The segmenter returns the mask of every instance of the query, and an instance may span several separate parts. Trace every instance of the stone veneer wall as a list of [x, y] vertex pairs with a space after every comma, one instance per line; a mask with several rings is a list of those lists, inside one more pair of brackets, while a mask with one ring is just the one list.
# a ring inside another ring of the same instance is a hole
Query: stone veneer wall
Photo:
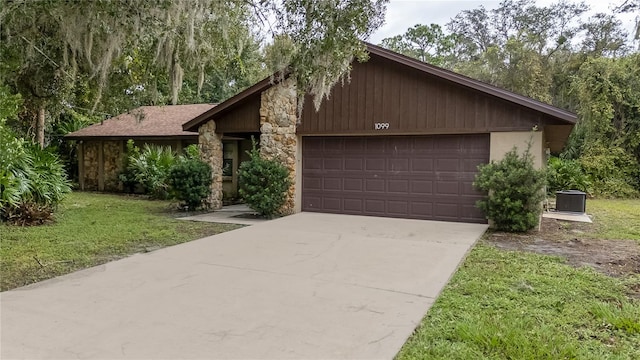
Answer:
[[96, 141], [84, 141], [83, 145], [84, 177], [84, 190], [90, 190], [97, 191], [98, 189], [99, 163], [98, 165], [99, 147], [100, 142]]
[[[118, 176], [122, 169], [123, 145], [122, 141], [108, 141], [86, 140], [83, 142], [84, 176], [84, 190], [103, 191], [121, 191], [120, 183]], [[100, 179], [99, 181], [100, 172], [99, 153], [102, 147], [103, 156], [103, 167], [104, 189], [99, 189]]]
[[104, 191], [122, 191], [118, 177], [122, 169], [124, 152], [123, 149], [123, 142], [119, 140], [117, 141], [103, 141], [103, 156], [104, 168], [103, 172], [104, 176]]
[[214, 209], [218, 209], [222, 208], [223, 191], [222, 187], [223, 183], [222, 174], [223, 157], [222, 134], [215, 133], [216, 126], [215, 122], [212, 120], [199, 127], [199, 142], [200, 156], [202, 160], [210, 165], [212, 169], [212, 192], [208, 199], [209, 206]]
[[295, 84], [292, 79], [288, 79], [283, 82], [266, 90], [261, 94], [260, 123], [261, 127], [260, 146], [261, 156], [268, 159], [279, 159], [289, 170], [292, 184], [288, 192], [286, 201], [281, 210], [282, 214], [290, 214], [294, 212], [295, 201], [297, 140], [296, 134], [297, 114], [297, 94]]

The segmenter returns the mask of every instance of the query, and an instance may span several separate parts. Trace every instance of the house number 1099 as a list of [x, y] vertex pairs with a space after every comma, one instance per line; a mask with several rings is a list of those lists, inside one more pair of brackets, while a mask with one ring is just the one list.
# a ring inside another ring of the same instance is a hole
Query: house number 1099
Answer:
[[374, 123], [374, 129], [377, 130], [384, 130], [389, 129], [390, 124], [388, 123]]

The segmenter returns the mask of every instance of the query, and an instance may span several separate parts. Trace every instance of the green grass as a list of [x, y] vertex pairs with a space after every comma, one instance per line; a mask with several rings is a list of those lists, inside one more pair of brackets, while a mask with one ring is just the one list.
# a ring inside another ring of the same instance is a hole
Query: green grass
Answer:
[[593, 238], [606, 239], [627, 239], [640, 241], [640, 200], [615, 200], [593, 199], [587, 199], [587, 214], [593, 214], [593, 218], [596, 229], [594, 232], [587, 235]]
[[144, 252], [159, 248], [189, 241], [210, 235], [238, 228], [238, 225], [217, 224], [176, 220], [170, 216], [169, 202], [161, 201], [151, 201], [135, 197], [75, 192], [67, 197], [56, 214], [55, 224], [33, 227], [19, 227], [0, 225], [0, 290], [5, 290], [25, 285], [103, 263], [138, 252]]
[[397, 359], [640, 359], [640, 301], [626, 297], [627, 285], [640, 283], [640, 278], [620, 279], [608, 277], [588, 268], [577, 269], [564, 264], [560, 258], [528, 253], [501, 250], [480, 243], [471, 253], [427, 315], [420, 326], [398, 354]]
[[[640, 359], [640, 300], [627, 295], [640, 289], [640, 274], [623, 278], [611, 278], [587, 267], [575, 268], [566, 264], [562, 258], [531, 253], [501, 250], [481, 241], [471, 252], [415, 332], [397, 355], [397, 359]], [[587, 212], [594, 215], [594, 222], [582, 236], [598, 239], [625, 239], [640, 240], [640, 200], [598, 200], [588, 199]]]

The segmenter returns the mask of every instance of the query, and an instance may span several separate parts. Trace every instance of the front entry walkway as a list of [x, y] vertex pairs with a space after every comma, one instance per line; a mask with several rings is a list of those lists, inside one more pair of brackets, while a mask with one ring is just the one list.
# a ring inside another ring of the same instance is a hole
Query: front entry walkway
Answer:
[[196, 221], [219, 223], [226, 223], [244, 225], [252, 225], [266, 221], [267, 219], [260, 217], [251, 209], [245, 204], [232, 205], [224, 206], [220, 209], [212, 212], [196, 215], [178, 218], [179, 220]]
[[302, 213], [145, 254], [141, 254], [86, 270], [1, 294], [1, 358], [116, 359], [285, 359], [374, 359], [392, 359], [420, 321], [469, 249], [486, 229], [486, 225], [309, 213]]

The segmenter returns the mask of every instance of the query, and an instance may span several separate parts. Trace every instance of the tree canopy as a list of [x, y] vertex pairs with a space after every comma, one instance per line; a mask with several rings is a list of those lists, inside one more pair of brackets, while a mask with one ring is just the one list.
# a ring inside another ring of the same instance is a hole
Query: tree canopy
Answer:
[[[640, 190], [640, 86], [637, 79], [640, 72], [640, 27], [630, 37], [614, 13], [599, 13], [586, 17], [588, 6], [583, 3], [556, 2], [542, 7], [532, 0], [502, 0], [497, 8], [489, 10], [481, 6], [477, 8], [460, 12], [442, 29], [437, 25], [415, 25], [402, 34], [382, 40], [381, 45], [409, 56], [456, 71], [476, 79], [576, 112], [579, 120], [563, 153], [563, 158], [578, 159], [584, 168], [607, 194], [631, 194], [630, 186]], [[638, 0], [620, 1], [615, 12], [639, 12], [640, 4]], [[635, 25], [640, 26], [640, 14]]]
[[89, 1], [28, 1], [0, 0], [0, 64], [0, 81], [24, 98], [26, 109], [21, 118], [28, 123], [33, 119], [37, 134], [44, 133], [44, 118], [56, 118], [63, 110], [73, 107], [85, 109], [94, 114], [112, 114], [141, 104], [158, 103], [179, 103], [182, 97], [187, 101], [220, 101], [266, 74], [261, 48], [265, 35], [273, 38], [288, 37], [292, 43], [285, 53], [276, 53], [290, 61], [276, 70], [287, 72], [297, 80], [300, 91], [310, 93], [319, 99], [325, 96], [335, 82], [348, 71], [354, 56], [365, 57], [363, 40], [382, 23], [386, 0], [279, 0]]

